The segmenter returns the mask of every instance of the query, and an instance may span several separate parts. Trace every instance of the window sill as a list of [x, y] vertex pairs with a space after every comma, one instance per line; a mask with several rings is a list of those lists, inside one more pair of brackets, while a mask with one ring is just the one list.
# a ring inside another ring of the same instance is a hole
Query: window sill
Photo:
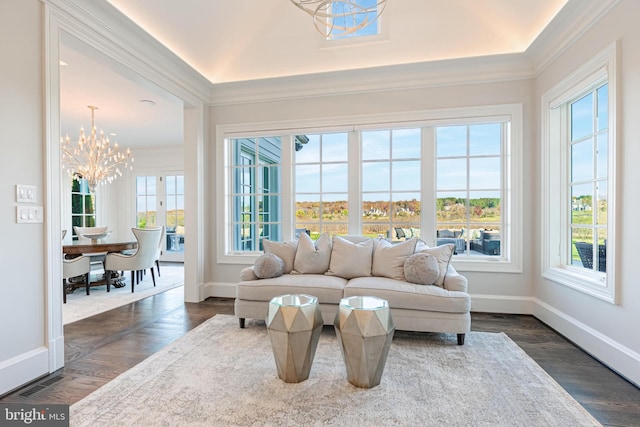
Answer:
[[543, 277], [549, 280], [576, 290], [583, 293], [607, 302], [611, 304], [615, 304], [615, 299], [610, 286], [607, 283], [607, 277], [605, 274], [585, 271], [578, 271], [582, 269], [556, 267], [552, 267], [543, 272]]

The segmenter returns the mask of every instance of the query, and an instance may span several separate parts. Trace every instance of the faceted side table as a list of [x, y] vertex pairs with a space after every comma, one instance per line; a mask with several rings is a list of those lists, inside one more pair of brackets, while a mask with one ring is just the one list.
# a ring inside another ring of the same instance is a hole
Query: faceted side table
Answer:
[[380, 382], [395, 329], [387, 300], [362, 295], [341, 299], [334, 323], [335, 329], [341, 348], [347, 371], [347, 376], [350, 383], [360, 388], [371, 388], [377, 386]]
[[300, 294], [298, 295], [285, 295], [273, 298], [269, 304], [266, 323], [278, 372], [280, 379], [288, 383], [297, 383], [308, 379], [311, 367], [323, 325], [323, 321], [316, 297], [308, 295]]

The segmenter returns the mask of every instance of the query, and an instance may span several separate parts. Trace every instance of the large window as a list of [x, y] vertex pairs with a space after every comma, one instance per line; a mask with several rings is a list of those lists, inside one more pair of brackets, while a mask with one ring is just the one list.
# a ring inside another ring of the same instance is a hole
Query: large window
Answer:
[[72, 179], [72, 186], [71, 199], [72, 207], [72, 226], [85, 227], [94, 227], [96, 223], [95, 218], [95, 212], [94, 199], [89, 190], [87, 180], [79, 178], [80, 179]]
[[610, 302], [615, 302], [614, 258], [615, 248], [615, 183], [614, 176], [616, 159], [615, 150], [615, 46], [612, 46], [577, 70], [543, 96], [543, 125], [544, 145], [543, 159], [546, 172], [543, 177], [544, 204], [543, 221], [544, 240], [543, 249], [543, 274], [550, 279]]
[[[460, 116], [450, 117], [451, 109], [437, 116], [403, 122], [396, 117], [375, 117], [380, 123], [371, 122], [346, 128], [314, 126], [314, 131], [281, 132], [250, 129], [246, 133], [261, 135], [256, 137], [244, 137], [242, 129], [218, 129], [225, 141], [222, 170], [228, 172], [220, 178], [227, 185], [220, 190], [225, 196], [222, 229], [226, 230], [225, 238], [220, 240], [221, 262], [243, 262], [234, 257], [255, 254], [262, 250], [261, 239], [290, 240], [305, 232], [315, 238], [325, 231], [333, 235], [355, 234], [400, 241], [411, 238], [420, 238], [430, 245], [455, 243], [458, 266], [469, 271], [519, 271], [521, 267], [521, 251], [511, 241], [521, 235], [521, 105], [460, 109]], [[288, 124], [274, 124], [274, 129], [296, 129]], [[490, 258], [494, 263], [482, 263]]]

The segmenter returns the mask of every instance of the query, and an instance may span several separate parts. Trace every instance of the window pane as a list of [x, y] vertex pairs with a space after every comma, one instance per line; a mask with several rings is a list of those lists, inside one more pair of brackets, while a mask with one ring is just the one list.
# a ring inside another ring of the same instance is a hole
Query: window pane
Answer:
[[337, 134], [323, 134], [322, 139], [322, 162], [347, 161], [348, 155], [348, 134], [344, 133], [339, 133]]
[[392, 175], [392, 191], [410, 191], [420, 189], [420, 182], [421, 174], [420, 161], [397, 161], [392, 163], [393, 172]]
[[392, 153], [393, 159], [416, 158], [420, 158], [421, 154], [421, 129], [399, 129], [392, 131]]
[[281, 147], [280, 138], [276, 137], [268, 137], [266, 138], [258, 138], [258, 145], [259, 163], [265, 164], [281, 163]]
[[344, 164], [327, 164], [322, 166], [322, 188], [323, 192], [344, 192], [348, 191], [348, 167], [346, 163]]
[[571, 141], [575, 141], [586, 136], [593, 133], [593, 97], [592, 93], [590, 93], [577, 101], [571, 104]]
[[437, 223], [462, 222], [467, 222], [467, 213], [466, 202], [467, 192], [439, 192], [437, 196], [436, 205], [436, 217]]
[[500, 171], [500, 164], [501, 162], [499, 157], [493, 158], [471, 158], [469, 162], [470, 166], [469, 188], [474, 189], [491, 189], [500, 188], [500, 180], [501, 176]]
[[597, 90], [597, 109], [598, 113], [597, 122], [597, 130], [600, 131], [608, 128], [608, 85], [605, 84]]
[[438, 190], [448, 190], [465, 189], [467, 186], [466, 159], [439, 159], [437, 162], [437, 186]]
[[572, 208], [571, 223], [574, 224], [591, 225], [593, 222], [593, 213], [592, 196], [593, 184], [589, 183], [587, 184], [575, 185], [571, 186], [572, 202]]
[[576, 267], [583, 267], [591, 270], [593, 267], [594, 254], [593, 253], [593, 232], [591, 228], [572, 228], [571, 233], [572, 248], [571, 253], [571, 264]]
[[166, 193], [169, 194], [175, 194], [176, 192], [176, 177], [174, 176], [166, 176], [165, 179], [165, 185]]
[[320, 192], [320, 165], [297, 165], [295, 169], [295, 178], [296, 192], [301, 193], [315, 193]]
[[597, 225], [606, 225], [607, 223], [608, 206], [607, 201], [607, 188], [606, 181], [601, 181], [596, 183], [596, 189], [598, 200], [596, 222]]
[[295, 150], [295, 159], [296, 163], [301, 163], [318, 162], [320, 158], [320, 135], [299, 135], [294, 138]]
[[298, 225], [302, 223], [319, 222], [320, 216], [320, 199], [319, 195], [299, 195], [296, 196], [296, 228], [308, 228]]
[[437, 157], [466, 156], [467, 154], [467, 126], [449, 126], [447, 127], [439, 127], [436, 129], [437, 153]]
[[372, 160], [389, 159], [390, 155], [390, 132], [386, 130], [382, 131], [372, 131], [362, 132], [362, 156], [363, 160]]
[[597, 178], [607, 178], [608, 172], [608, 132], [605, 132], [596, 136], [597, 140]]
[[421, 210], [420, 197], [420, 193], [416, 192], [417, 193], [397, 193], [393, 194], [392, 211], [393, 216], [392, 221], [393, 224], [399, 223], [406, 224], [419, 228], [420, 224], [420, 216]]
[[473, 125], [469, 127], [470, 139], [469, 149], [471, 156], [480, 155], [500, 155], [501, 147], [501, 123], [493, 123], [491, 124]]
[[584, 141], [571, 145], [571, 181], [574, 182], [589, 180], [593, 179], [593, 143], [592, 138]]
[[390, 191], [390, 167], [389, 162], [370, 162], [362, 164], [362, 185], [363, 191]]
[[499, 228], [501, 220], [501, 201], [499, 192], [477, 192], [470, 192], [469, 199], [469, 213], [471, 221], [472, 222], [491, 224], [491, 228]]

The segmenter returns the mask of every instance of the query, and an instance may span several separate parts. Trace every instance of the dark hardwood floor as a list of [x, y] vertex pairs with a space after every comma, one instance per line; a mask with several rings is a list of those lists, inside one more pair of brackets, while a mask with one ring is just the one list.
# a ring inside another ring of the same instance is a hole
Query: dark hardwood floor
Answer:
[[[183, 302], [183, 288], [175, 289], [65, 326], [65, 367], [0, 399], [1, 403], [74, 403], [216, 314], [233, 314], [233, 299], [211, 298], [197, 304]], [[601, 423], [606, 426], [640, 426], [640, 390], [594, 359], [532, 316], [472, 313], [472, 331], [504, 332], [525, 351]]]

